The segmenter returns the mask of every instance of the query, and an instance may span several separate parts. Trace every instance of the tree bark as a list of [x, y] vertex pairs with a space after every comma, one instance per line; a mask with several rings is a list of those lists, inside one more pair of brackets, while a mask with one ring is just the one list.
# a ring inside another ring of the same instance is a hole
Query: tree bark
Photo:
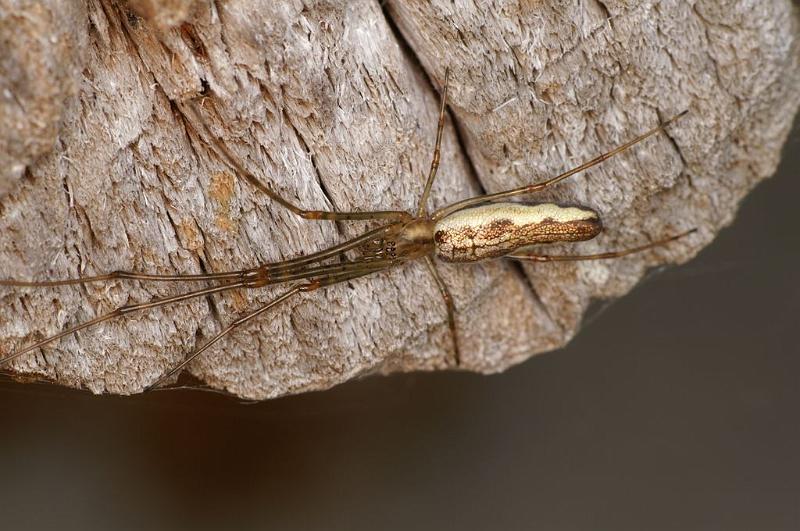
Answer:
[[[317, 222], [300, 219], [239, 178], [209, 145], [209, 135], [219, 138], [250, 171], [289, 200], [310, 209], [362, 210], [415, 209], [430, 162], [444, 70], [450, 68], [449, 107], [440, 172], [432, 193], [432, 207], [544, 179], [606, 151], [687, 108], [691, 112], [662, 134], [534, 198], [591, 206], [603, 214], [606, 231], [593, 242], [555, 247], [553, 252], [590, 252], [627, 247], [697, 226], [698, 233], [661, 249], [616, 261], [523, 265], [503, 261], [440, 268], [455, 298], [464, 370], [498, 372], [537, 353], [561, 347], [575, 334], [590, 300], [624, 295], [651, 266], [687, 261], [733, 219], [739, 201], [756, 183], [774, 172], [800, 98], [797, 12], [788, 0], [769, 2], [587, 0], [579, 2], [389, 0], [383, 12], [379, 2], [130, 1], [42, 2], [0, 0], [0, 124], [0, 270], [5, 278], [56, 279], [123, 269], [165, 274], [231, 271], [323, 249], [365, 230], [362, 222]], [[452, 350], [444, 304], [424, 264], [414, 264], [294, 298], [231, 334], [189, 366], [189, 371], [206, 384], [243, 397], [260, 399], [328, 387], [366, 373], [442, 369], [451, 366]], [[72, 335], [15, 361], [10, 370], [100, 392], [137, 393], [236, 318], [284, 292], [283, 287], [229, 293], [127, 315]], [[0, 353], [6, 353], [123, 305], [184, 292], [189, 286], [116, 281], [79, 287], [0, 290]]]

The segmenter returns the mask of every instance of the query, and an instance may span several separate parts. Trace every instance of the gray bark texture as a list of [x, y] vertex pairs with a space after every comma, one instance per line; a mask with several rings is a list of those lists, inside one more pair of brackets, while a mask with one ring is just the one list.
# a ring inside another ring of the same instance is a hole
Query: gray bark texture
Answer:
[[[754, 185], [774, 172], [800, 98], [798, 14], [790, 1], [658, 0], [402, 0], [377, 1], [129, 0], [0, 0], [0, 272], [2, 277], [44, 280], [122, 270], [170, 274], [235, 270], [323, 249], [363, 231], [370, 223], [306, 221], [292, 214], [236, 175], [208, 143], [209, 134], [218, 137], [249, 170], [288, 199], [310, 209], [415, 209], [431, 159], [440, 89], [448, 67], [450, 96], [440, 172], [432, 194], [432, 206], [542, 180], [606, 151], [687, 108], [691, 112], [664, 133], [534, 198], [587, 205], [602, 213], [606, 231], [590, 243], [554, 246], [550, 252], [594, 252], [632, 246], [697, 226], [699, 232], [672, 245], [616, 261], [520, 265], [504, 261], [440, 268], [456, 302], [463, 369], [491, 373], [563, 345], [576, 333], [589, 301], [622, 296], [653, 266], [687, 261], [733, 220], [738, 203]], [[368, 373], [444, 369], [452, 364], [452, 346], [443, 302], [424, 264], [417, 263], [293, 298], [231, 334], [190, 365], [189, 372], [209, 386], [254, 400], [325, 388]], [[102, 393], [137, 393], [234, 319], [285, 291], [283, 286], [213, 296], [123, 316], [62, 339], [15, 361], [5, 370]], [[191, 286], [117, 281], [76, 287], [0, 290], [0, 355], [124, 305], [183, 292]]]

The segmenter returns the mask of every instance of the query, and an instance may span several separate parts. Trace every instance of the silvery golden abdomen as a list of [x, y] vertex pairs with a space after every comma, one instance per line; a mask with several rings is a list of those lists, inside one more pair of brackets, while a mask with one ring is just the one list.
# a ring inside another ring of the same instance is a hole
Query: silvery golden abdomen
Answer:
[[457, 211], [439, 220], [434, 227], [435, 256], [445, 262], [471, 262], [504, 256], [526, 246], [559, 241], [580, 241], [594, 238], [602, 229], [602, 224], [597, 213], [590, 209], [580, 207], [562, 206], [550, 203], [532, 204], [504, 202], [487, 204]]

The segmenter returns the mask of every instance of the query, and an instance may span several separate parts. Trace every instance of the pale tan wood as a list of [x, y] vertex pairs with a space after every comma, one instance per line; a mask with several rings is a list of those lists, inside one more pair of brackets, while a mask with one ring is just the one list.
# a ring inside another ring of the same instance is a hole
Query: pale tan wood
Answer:
[[[618, 262], [538, 265], [521, 269], [503, 262], [440, 269], [456, 300], [465, 368], [492, 373], [565, 343], [575, 332], [591, 298], [619, 296], [632, 287], [650, 265], [687, 260], [731, 220], [742, 195], [774, 170], [800, 95], [796, 15], [788, 0], [763, 3], [679, 2], [388, 2], [385, 13], [378, 2], [135, 1], [38, 4], [5, 0], [0, 3], [0, 26], [6, 47], [0, 116], [15, 128], [1, 130], [4, 194], [0, 202], [0, 270], [4, 277], [57, 278], [120, 269], [167, 273], [231, 270], [321, 249], [360, 232], [362, 223], [316, 223], [298, 219], [239, 179], [200, 138], [206, 135], [187, 108], [208, 95], [202, 111], [217, 134], [251, 172], [306, 208], [414, 210], [430, 160], [437, 113], [437, 92], [448, 66], [451, 70], [451, 108], [467, 148], [461, 147], [451, 120], [446, 127], [440, 176], [431, 195], [438, 206], [487, 190], [495, 191], [551, 175], [606, 150], [686, 107], [692, 112], [669, 133], [545, 194], [545, 198], [586, 204], [603, 211], [608, 233], [579, 249], [588, 252], [628, 245], [697, 225], [701, 233], [682, 244]], [[296, 298], [238, 332], [190, 366], [191, 372], [208, 384], [250, 399], [328, 387], [365, 373], [445, 368], [451, 357], [445, 310], [436, 286], [422, 263]], [[232, 319], [281, 292], [271, 289], [221, 296], [122, 318], [56, 343], [13, 364], [13, 369], [100, 392], [136, 393]], [[178, 292], [180, 287], [114, 282], [100, 287], [0, 291], [0, 352], [6, 352], [120, 305]], [[40, 119], [27, 111], [46, 107]]]

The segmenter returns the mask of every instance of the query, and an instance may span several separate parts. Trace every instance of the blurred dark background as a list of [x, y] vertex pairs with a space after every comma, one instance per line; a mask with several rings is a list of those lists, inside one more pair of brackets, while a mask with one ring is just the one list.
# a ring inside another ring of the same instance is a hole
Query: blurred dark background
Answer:
[[796, 333], [800, 324], [800, 244], [797, 202], [800, 197], [800, 128], [794, 127], [779, 174], [758, 186], [742, 205], [737, 221], [694, 261], [650, 276], [642, 285], [592, 320], [567, 349], [532, 359], [502, 375], [420, 374], [370, 378], [325, 392], [248, 405], [202, 390], [159, 392], [133, 398], [100, 397], [41, 384], [0, 383], [0, 525], [4, 529], [36, 528], [193, 529], [394, 529], [703, 530], [800, 530], [800, 350]]

